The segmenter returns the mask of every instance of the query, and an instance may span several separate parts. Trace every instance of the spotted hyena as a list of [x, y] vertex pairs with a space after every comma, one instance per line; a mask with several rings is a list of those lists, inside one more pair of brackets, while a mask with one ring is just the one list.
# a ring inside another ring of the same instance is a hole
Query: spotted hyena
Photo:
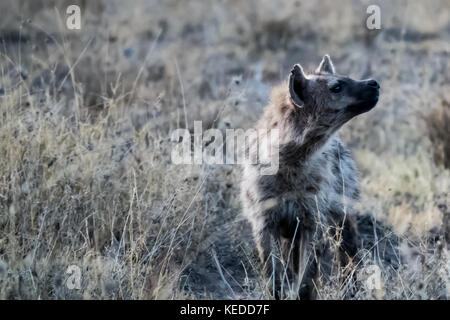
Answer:
[[338, 130], [349, 120], [372, 109], [378, 101], [380, 85], [374, 80], [356, 80], [336, 74], [331, 58], [326, 54], [314, 73], [306, 74], [298, 63], [294, 66], [288, 80], [273, 89], [270, 101], [256, 127], [263, 134], [249, 145], [250, 158], [258, 152], [258, 145], [264, 144], [272, 130], [277, 129], [279, 136], [278, 146], [271, 147], [271, 152], [278, 152], [279, 170], [273, 175], [261, 175], [261, 168], [267, 164], [267, 159], [259, 159], [258, 163], [248, 161], [244, 164], [241, 194], [244, 215], [251, 224], [259, 255], [267, 274], [272, 280], [271, 284], [275, 297], [280, 297], [285, 277], [294, 277], [299, 285], [299, 298], [312, 298], [318, 269], [322, 268], [321, 257], [331, 252], [335, 262], [332, 266], [345, 266], [357, 251], [355, 237], [356, 231], [352, 222], [352, 203], [358, 200], [360, 192], [358, 173], [351, 154], [338, 137]]

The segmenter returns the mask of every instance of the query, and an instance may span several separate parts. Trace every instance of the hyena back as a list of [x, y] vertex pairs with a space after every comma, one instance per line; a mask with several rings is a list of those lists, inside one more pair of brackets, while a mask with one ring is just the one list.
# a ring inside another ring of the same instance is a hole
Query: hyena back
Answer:
[[[287, 271], [301, 283], [299, 290], [300, 298], [313, 298], [313, 280], [316, 275], [321, 256], [325, 256], [327, 252], [335, 252], [339, 264], [346, 264], [357, 251], [355, 236], [356, 231], [351, 223], [352, 203], [358, 200], [360, 191], [358, 173], [350, 152], [343, 144], [337, 134], [338, 129], [352, 118], [373, 108], [377, 104], [379, 93], [379, 84], [374, 80], [355, 80], [336, 74], [330, 58], [326, 55], [314, 73], [307, 76], [300, 65], [295, 65], [287, 81], [274, 88], [272, 92], [270, 102], [257, 125], [258, 131], [267, 132], [251, 143], [249, 148], [250, 158], [254, 158], [258, 148], [257, 144], [271, 143], [267, 139], [272, 129], [277, 129], [279, 136], [278, 147], [273, 147], [271, 152], [278, 152], [279, 168], [274, 175], [261, 175], [261, 167], [269, 160], [259, 158], [257, 163], [245, 162], [241, 187], [241, 197], [244, 215], [251, 224], [259, 255], [267, 274], [272, 277], [274, 296], [279, 298]], [[337, 243], [337, 251], [332, 249], [331, 242]]]

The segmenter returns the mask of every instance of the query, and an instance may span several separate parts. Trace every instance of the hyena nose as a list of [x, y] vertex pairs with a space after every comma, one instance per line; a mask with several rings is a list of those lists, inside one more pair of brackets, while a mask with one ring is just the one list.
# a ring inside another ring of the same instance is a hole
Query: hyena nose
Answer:
[[368, 80], [367, 85], [368, 85], [377, 89], [381, 88], [380, 87], [377, 81], [376, 81], [372, 79], [370, 80]]

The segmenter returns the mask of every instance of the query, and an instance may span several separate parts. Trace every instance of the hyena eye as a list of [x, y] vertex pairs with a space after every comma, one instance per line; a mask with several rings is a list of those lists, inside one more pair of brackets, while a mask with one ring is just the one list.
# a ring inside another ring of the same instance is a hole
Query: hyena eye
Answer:
[[330, 91], [332, 91], [334, 93], [338, 93], [342, 91], [342, 85], [338, 83], [338, 84], [333, 85], [330, 89]]

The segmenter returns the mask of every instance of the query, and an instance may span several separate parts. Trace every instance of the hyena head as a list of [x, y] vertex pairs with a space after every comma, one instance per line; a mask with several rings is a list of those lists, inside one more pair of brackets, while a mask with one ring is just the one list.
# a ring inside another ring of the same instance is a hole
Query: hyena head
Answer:
[[372, 79], [366, 80], [356, 80], [336, 74], [333, 64], [329, 56], [325, 55], [319, 66], [313, 74], [309, 75], [305, 75], [302, 68], [299, 64], [295, 65], [291, 72], [289, 82], [289, 92], [291, 100], [296, 107], [300, 108], [303, 114], [321, 123], [328, 128], [336, 130], [353, 117], [371, 110], [376, 104], [378, 100], [380, 87], [377, 81]]

